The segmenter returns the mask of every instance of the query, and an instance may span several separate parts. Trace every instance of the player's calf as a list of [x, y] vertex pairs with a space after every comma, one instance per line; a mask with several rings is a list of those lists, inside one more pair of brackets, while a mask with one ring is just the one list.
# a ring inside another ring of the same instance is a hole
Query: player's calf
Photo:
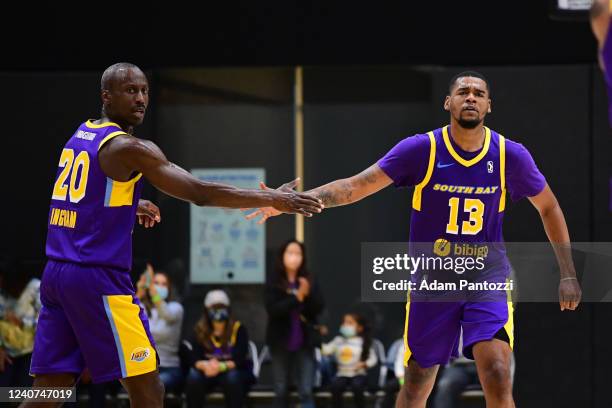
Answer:
[[159, 408], [163, 407], [164, 397], [165, 391], [164, 386], [159, 377], [158, 370], [133, 377], [124, 378], [120, 380], [122, 384], [129, 394], [130, 404], [131, 408]]
[[488, 407], [503, 408], [511, 408], [515, 406], [513, 401], [512, 392], [512, 380], [510, 366], [511, 357], [510, 356], [511, 351], [507, 343], [497, 339], [478, 343], [474, 347], [474, 356], [476, 361], [479, 378], [484, 392]]
[[404, 384], [399, 391], [396, 403], [396, 408], [424, 408], [428, 397], [432, 391], [439, 365], [426, 368], [421, 368], [414, 359], [410, 359], [406, 368], [404, 378]]
[[[45, 374], [37, 375], [33, 383], [33, 387], [49, 388], [54, 387], [73, 387], [76, 382], [76, 376], [73, 374], [63, 374]], [[24, 402], [18, 406], [20, 408], [34, 408], [43, 407], [47, 408], [54, 407], [59, 407], [63, 405], [63, 402]]]

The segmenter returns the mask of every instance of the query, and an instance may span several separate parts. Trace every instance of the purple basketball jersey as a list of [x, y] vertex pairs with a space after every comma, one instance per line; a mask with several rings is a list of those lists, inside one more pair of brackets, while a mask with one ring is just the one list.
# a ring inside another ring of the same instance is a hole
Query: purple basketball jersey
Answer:
[[[450, 126], [403, 139], [378, 162], [379, 167], [392, 179], [397, 187], [415, 186], [412, 202], [410, 233], [410, 243], [433, 243], [440, 240], [471, 245], [490, 242], [503, 243], [502, 224], [507, 192], [513, 200], [537, 195], [545, 188], [546, 182], [527, 150], [522, 146], [485, 127], [485, 137], [482, 149], [475, 152], [465, 152], [455, 144], [450, 133]], [[509, 345], [514, 346], [512, 304], [503, 292], [485, 302], [466, 300], [446, 302], [417, 302], [412, 290], [407, 302], [404, 335], [404, 366], [413, 357], [422, 368], [447, 363], [451, 355], [456, 355], [461, 328], [463, 332], [464, 355], [470, 357], [472, 344], [491, 339], [502, 331], [506, 333]], [[509, 270], [503, 244], [495, 245], [499, 262], [489, 263], [487, 275], [496, 279], [504, 279]]]
[[54, 185], [49, 215], [46, 249], [47, 257], [54, 260], [74, 262], [79, 264], [107, 266], [127, 270], [131, 268], [132, 256], [132, 232], [141, 189], [140, 174], [125, 182], [116, 181], [107, 177], [101, 168], [98, 159], [98, 151], [106, 142], [114, 137], [127, 134], [116, 124], [110, 122], [95, 124], [89, 120], [82, 124], [68, 141], [62, 151]]
[[410, 242], [434, 242], [440, 238], [452, 242], [503, 242], [502, 226], [507, 190], [513, 200], [536, 195], [541, 192], [546, 183], [526, 149], [521, 145], [506, 139], [496, 132], [485, 127], [485, 138], [483, 148], [476, 152], [466, 152], [456, 145], [450, 134], [450, 127], [446, 126], [423, 135], [418, 135], [402, 140], [377, 163], [394, 182], [397, 187], [415, 186], [412, 201], [412, 211], [410, 227]]

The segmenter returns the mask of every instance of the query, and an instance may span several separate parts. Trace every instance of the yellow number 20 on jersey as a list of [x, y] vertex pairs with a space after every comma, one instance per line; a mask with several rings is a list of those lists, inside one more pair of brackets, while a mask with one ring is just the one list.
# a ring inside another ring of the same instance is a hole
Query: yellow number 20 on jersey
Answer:
[[[59, 163], [59, 167], [63, 169], [59, 175], [54, 185], [52, 199], [65, 201], [68, 195], [71, 203], [77, 203], [82, 200], [85, 195], [86, 191], [90, 160], [87, 151], [81, 151], [75, 158], [74, 149], [65, 148], [62, 152]], [[69, 184], [65, 184], [69, 175], [70, 177]]]

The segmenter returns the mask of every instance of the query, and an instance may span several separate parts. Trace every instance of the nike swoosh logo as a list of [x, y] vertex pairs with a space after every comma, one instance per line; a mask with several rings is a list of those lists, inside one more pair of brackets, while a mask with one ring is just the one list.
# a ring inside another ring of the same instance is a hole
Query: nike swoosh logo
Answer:
[[437, 168], [443, 168], [451, 166], [452, 166], [456, 163], [441, 164], [439, 161], [437, 164]]

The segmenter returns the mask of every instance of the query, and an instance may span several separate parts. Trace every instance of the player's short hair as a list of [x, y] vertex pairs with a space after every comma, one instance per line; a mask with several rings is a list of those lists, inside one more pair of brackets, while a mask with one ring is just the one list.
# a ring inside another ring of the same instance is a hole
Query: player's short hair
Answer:
[[126, 62], [121, 62], [112, 65], [107, 68], [102, 75], [101, 80], [101, 90], [110, 90], [114, 82], [117, 78], [118, 73], [121, 71], [125, 71], [129, 69], [136, 69], [142, 72], [139, 67], [134, 64]]
[[464, 77], [473, 77], [478, 78], [484, 81], [487, 87], [487, 89], [489, 93], [490, 96], [491, 92], [491, 88], [489, 82], [484, 75], [476, 71], [464, 71], [457, 74], [452, 77], [449, 83], [449, 93], [451, 93], [453, 88], [455, 85], [458, 79]]

